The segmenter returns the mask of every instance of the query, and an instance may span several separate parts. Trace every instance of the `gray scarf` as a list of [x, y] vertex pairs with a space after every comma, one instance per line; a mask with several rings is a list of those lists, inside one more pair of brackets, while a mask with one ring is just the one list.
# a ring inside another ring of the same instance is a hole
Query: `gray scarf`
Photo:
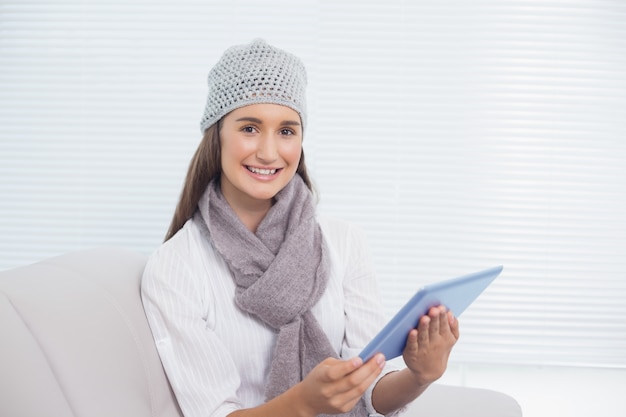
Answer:
[[[211, 182], [199, 203], [199, 223], [209, 239], [225, 260], [231, 271], [236, 285], [235, 301], [239, 308], [254, 315], [278, 332], [265, 393], [268, 400], [282, 393], [300, 381], [318, 364], [327, 357], [338, 357], [336, 352], [310, 310], [318, 301], [326, 289], [329, 273], [329, 255], [320, 227], [315, 218], [315, 207], [312, 194], [298, 174], [275, 196], [275, 202], [258, 227], [256, 234], [248, 230], [239, 219], [222, 195], [217, 181]], [[347, 416], [367, 416], [362, 400]]]

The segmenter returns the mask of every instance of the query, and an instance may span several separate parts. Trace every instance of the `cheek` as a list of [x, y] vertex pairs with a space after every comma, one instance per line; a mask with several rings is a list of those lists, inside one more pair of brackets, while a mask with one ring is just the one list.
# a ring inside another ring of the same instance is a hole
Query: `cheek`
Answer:
[[283, 154], [286, 160], [287, 158], [291, 164], [298, 164], [302, 153], [302, 144], [297, 142], [288, 145], [285, 150]]
[[221, 157], [222, 163], [227, 163], [230, 161], [237, 161], [243, 158], [247, 155], [252, 152], [246, 145], [245, 141], [238, 140], [238, 138], [227, 138], [230, 140], [223, 140], [221, 144]]

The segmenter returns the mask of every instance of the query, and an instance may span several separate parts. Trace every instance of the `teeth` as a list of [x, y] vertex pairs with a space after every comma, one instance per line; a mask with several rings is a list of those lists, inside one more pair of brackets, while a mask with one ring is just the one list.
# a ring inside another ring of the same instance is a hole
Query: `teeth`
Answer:
[[266, 175], [271, 175], [275, 173], [276, 171], [276, 169], [263, 169], [252, 167], [249, 166], [248, 169], [250, 171], [257, 174]]

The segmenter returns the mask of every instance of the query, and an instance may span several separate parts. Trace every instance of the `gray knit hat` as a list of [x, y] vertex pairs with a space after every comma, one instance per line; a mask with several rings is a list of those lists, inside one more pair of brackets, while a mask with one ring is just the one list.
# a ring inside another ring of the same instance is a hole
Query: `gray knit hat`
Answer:
[[232, 110], [251, 104], [263, 103], [280, 104], [291, 108], [300, 114], [301, 121], [304, 127], [306, 116], [305, 91], [307, 80], [306, 70], [301, 60], [292, 54], [272, 46], [261, 39], [257, 39], [249, 44], [233, 46], [226, 50], [219, 61], [211, 70], [208, 76], [209, 93], [203, 117], [200, 125], [203, 132]]

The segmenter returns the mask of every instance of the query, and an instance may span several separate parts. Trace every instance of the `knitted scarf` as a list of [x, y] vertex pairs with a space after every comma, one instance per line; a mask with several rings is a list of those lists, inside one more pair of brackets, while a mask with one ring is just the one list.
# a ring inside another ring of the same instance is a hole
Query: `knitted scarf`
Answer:
[[[225, 260], [231, 271], [236, 285], [235, 302], [239, 308], [257, 317], [278, 332], [265, 393], [267, 400], [272, 399], [300, 381], [318, 364], [327, 357], [338, 357], [336, 353], [311, 311], [326, 289], [329, 273], [329, 255], [319, 225], [315, 218], [315, 207], [312, 194], [298, 174], [276, 195], [275, 202], [254, 233], [248, 230], [239, 219], [223, 196], [216, 181], [210, 183], [199, 203], [198, 221], [207, 237]], [[347, 416], [363, 416], [368, 415], [361, 400]]]

